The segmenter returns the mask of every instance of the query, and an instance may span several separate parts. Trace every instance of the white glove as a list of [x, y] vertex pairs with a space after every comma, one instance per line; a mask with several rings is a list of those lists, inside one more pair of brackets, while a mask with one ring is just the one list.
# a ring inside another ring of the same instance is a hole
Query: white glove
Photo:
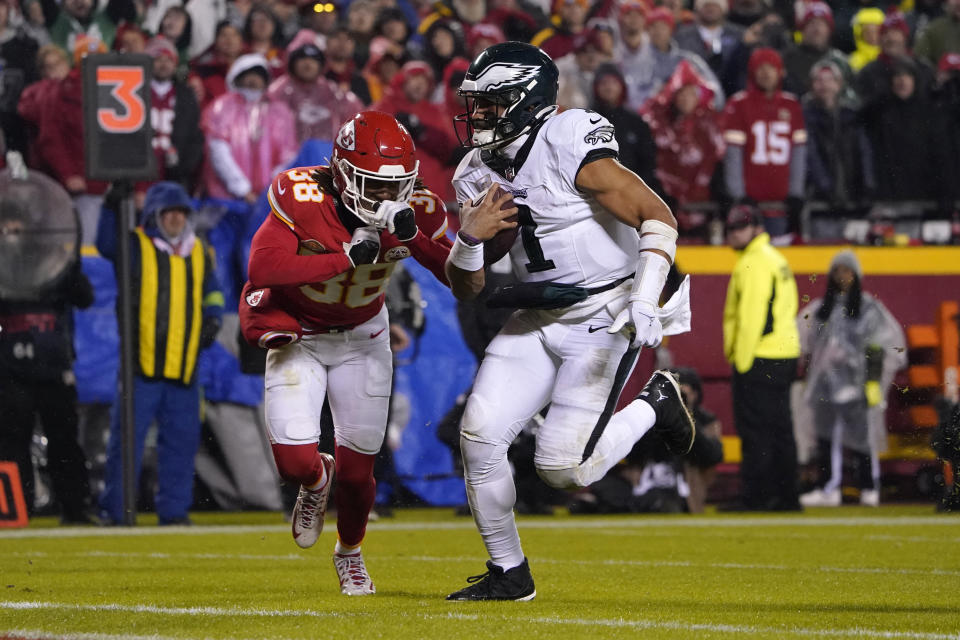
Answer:
[[351, 241], [343, 243], [343, 249], [350, 259], [353, 266], [355, 267], [361, 264], [371, 264], [375, 263], [379, 255], [380, 245], [380, 232], [375, 228], [371, 226], [357, 228], [353, 233]]
[[401, 242], [412, 240], [417, 234], [418, 229], [416, 224], [414, 211], [406, 202], [392, 201], [387, 200], [380, 203], [376, 212], [376, 227], [385, 228]]
[[607, 331], [614, 334], [629, 326], [633, 328], [630, 334], [630, 349], [642, 347], [656, 347], [661, 344], [663, 337], [663, 328], [658, 312], [658, 301], [670, 268], [670, 262], [661, 255], [650, 251], [641, 251], [631, 292], [628, 298], [625, 308], [620, 311]]
[[608, 329], [608, 333], [616, 333], [620, 331], [626, 326], [632, 326], [630, 348], [648, 347], [655, 348], [661, 344], [663, 337], [663, 327], [656, 311], [649, 303], [630, 299], [625, 308], [619, 312], [612, 324]]

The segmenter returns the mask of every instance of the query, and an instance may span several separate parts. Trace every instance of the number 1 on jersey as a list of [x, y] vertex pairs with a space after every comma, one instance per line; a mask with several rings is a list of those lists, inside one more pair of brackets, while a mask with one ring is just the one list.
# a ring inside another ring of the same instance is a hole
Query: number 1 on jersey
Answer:
[[545, 258], [542, 248], [535, 232], [537, 225], [533, 219], [531, 211], [527, 205], [517, 204], [521, 238], [525, 252], [529, 260], [525, 267], [529, 273], [536, 273], [556, 268], [555, 263], [551, 260]]

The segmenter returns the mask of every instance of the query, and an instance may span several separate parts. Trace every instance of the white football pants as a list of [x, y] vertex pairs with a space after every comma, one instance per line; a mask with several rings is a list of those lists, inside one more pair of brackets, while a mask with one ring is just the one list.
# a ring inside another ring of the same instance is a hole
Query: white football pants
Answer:
[[[609, 334], [606, 330], [614, 318], [603, 308], [595, 316], [584, 322], [557, 322], [549, 311], [522, 310], [515, 313], [487, 349], [461, 422], [461, 444], [468, 500], [476, 523], [494, 563], [506, 569], [522, 564], [523, 556], [512, 510], [516, 499], [515, 488], [507, 460], [507, 448], [525, 424], [549, 402], [550, 408], [537, 436], [534, 463], [541, 478], [551, 486], [561, 488], [584, 487], [598, 480], [615, 464], [629, 453], [636, 441], [653, 426], [656, 418], [650, 405], [637, 399], [618, 413], [612, 413], [624, 381], [634, 365], [636, 353], [627, 353], [628, 340], [623, 334]], [[614, 389], [618, 368], [623, 375]]]
[[376, 454], [380, 449], [385, 433], [392, 380], [392, 354], [390, 349], [387, 311], [384, 307], [377, 316], [353, 329], [339, 333], [305, 335], [300, 341], [268, 351], [265, 378], [265, 419], [271, 443], [298, 445], [319, 441], [320, 417], [324, 399], [328, 394], [337, 444], [363, 454]]

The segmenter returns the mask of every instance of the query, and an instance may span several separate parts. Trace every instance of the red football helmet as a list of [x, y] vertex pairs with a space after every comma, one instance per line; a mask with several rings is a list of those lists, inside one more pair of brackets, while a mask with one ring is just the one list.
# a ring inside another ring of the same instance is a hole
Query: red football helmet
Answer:
[[389, 114], [376, 111], [362, 111], [342, 125], [335, 141], [331, 166], [335, 186], [340, 193], [344, 205], [365, 223], [382, 226], [376, 215], [376, 209], [382, 200], [391, 200], [405, 202], [411, 197], [417, 176], [419, 163], [415, 157], [415, 145], [408, 131]]

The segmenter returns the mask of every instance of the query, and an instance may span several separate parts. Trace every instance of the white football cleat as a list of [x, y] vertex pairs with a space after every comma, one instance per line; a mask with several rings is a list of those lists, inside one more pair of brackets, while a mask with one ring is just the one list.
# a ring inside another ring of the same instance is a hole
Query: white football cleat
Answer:
[[313, 491], [301, 486], [291, 519], [292, 525], [292, 534], [296, 544], [302, 548], [308, 548], [314, 545], [319, 537], [323, 527], [327, 505], [334, 474], [335, 464], [334, 456], [324, 453], [320, 453], [327, 477], [327, 481], [321, 489]]
[[841, 505], [842, 501], [842, 497], [840, 488], [828, 491], [821, 489], [817, 489], [801, 495], [799, 498], [800, 503], [805, 507], [837, 507]]
[[862, 489], [860, 495], [860, 504], [864, 506], [878, 507], [880, 503], [880, 499], [879, 490], [873, 489]]
[[376, 589], [368, 573], [361, 553], [351, 554], [341, 554], [335, 552], [333, 556], [334, 564], [338, 574], [342, 594], [350, 596], [358, 596], [374, 594]]

